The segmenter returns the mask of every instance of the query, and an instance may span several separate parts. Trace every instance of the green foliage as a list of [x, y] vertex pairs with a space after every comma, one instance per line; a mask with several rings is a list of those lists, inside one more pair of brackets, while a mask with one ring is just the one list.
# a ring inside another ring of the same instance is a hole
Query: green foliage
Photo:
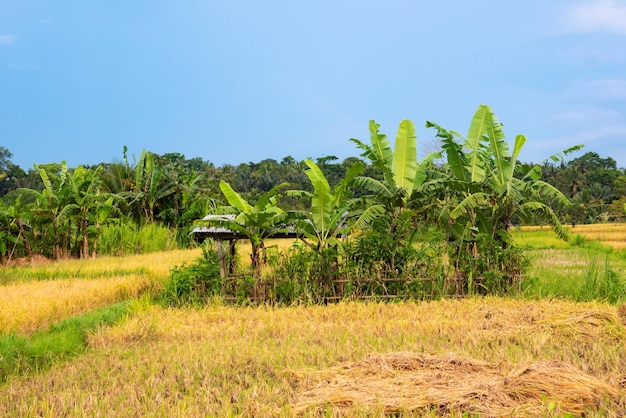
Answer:
[[[519, 252], [511, 248], [513, 242], [510, 227], [514, 221], [540, 221], [548, 224], [559, 237], [567, 240], [567, 235], [554, 211], [546, 202], [548, 198], [562, 205], [569, 204], [568, 200], [559, 190], [539, 179], [540, 167], [536, 166], [524, 172], [520, 179], [516, 175], [523, 169], [517, 159], [526, 141], [525, 136], [517, 135], [511, 152], [504, 136], [502, 125], [489, 107], [481, 104], [474, 115], [466, 138], [462, 138], [457, 132], [447, 131], [431, 121], [425, 126], [436, 128], [447, 155], [447, 175], [431, 181], [429, 187], [443, 204], [437, 211], [438, 224], [445, 230], [452, 248], [450, 259], [455, 268], [455, 279], [466, 281], [470, 293], [476, 285], [488, 292], [500, 292], [517, 283], [527, 264]], [[576, 146], [562, 152], [567, 154], [581, 148]], [[455, 138], [460, 138], [462, 143], [458, 143]]]
[[40, 331], [28, 336], [21, 336], [13, 334], [0, 336], [0, 383], [4, 382], [10, 375], [23, 374], [40, 371], [50, 366], [55, 362], [65, 360], [82, 353], [87, 347], [87, 335], [99, 327], [116, 323], [125, 317], [127, 313], [128, 302], [122, 302], [82, 315], [66, 319], [51, 326], [47, 331]]
[[261, 195], [254, 204], [251, 204], [238, 193], [226, 182], [220, 180], [220, 189], [230, 205], [218, 208], [222, 213], [235, 215], [234, 219], [217, 216], [207, 220], [203, 219], [201, 223], [206, 225], [223, 227], [248, 239], [251, 245], [251, 263], [256, 279], [260, 279], [260, 273], [263, 261], [259, 254], [264, 246], [264, 239], [280, 231], [281, 224], [285, 219], [284, 211], [277, 204], [277, 196], [282, 188], [287, 187], [286, 183], [278, 185]]
[[450, 258], [456, 260], [456, 279], [461, 281], [456, 284], [462, 288], [462, 293], [475, 294], [493, 294], [504, 295], [520, 289], [522, 277], [526, 274], [531, 262], [524, 254], [523, 249], [513, 246], [504, 246], [500, 242], [492, 240], [488, 235], [478, 233], [475, 238], [465, 240], [458, 248], [459, 254], [455, 254]]
[[176, 232], [166, 227], [156, 223], [148, 224], [140, 226], [134, 222], [127, 222], [113, 223], [103, 226], [100, 231], [99, 248], [99, 254], [104, 255], [111, 255], [118, 256], [134, 254], [142, 254], [173, 249], [177, 248]]
[[223, 285], [220, 273], [219, 260], [217, 252], [213, 247], [206, 244], [202, 247], [203, 255], [190, 265], [183, 265], [172, 270], [169, 278], [165, 284], [160, 300], [165, 306], [174, 306], [195, 305], [215, 296], [221, 296], [223, 289]]
[[584, 281], [578, 290], [577, 300], [581, 301], [604, 300], [612, 304], [616, 304], [626, 299], [626, 282], [617, 271], [612, 269], [608, 258], [606, 256], [603, 269], [599, 267], [596, 257], [592, 259], [585, 270]]
[[351, 188], [357, 175], [363, 171], [364, 164], [358, 161], [348, 168], [344, 177], [333, 189], [321, 169], [311, 160], [304, 161], [309, 168], [305, 171], [313, 187], [313, 192], [302, 191], [288, 191], [289, 195], [296, 197], [304, 197], [310, 200], [311, 212], [300, 211], [291, 213], [297, 220], [298, 231], [304, 243], [321, 254], [328, 249], [335, 249], [341, 246], [340, 236], [348, 233], [352, 227], [348, 223], [348, 219], [354, 215], [353, 209], [357, 201], [351, 198]]
[[296, 243], [284, 253], [274, 258], [271, 263], [272, 267], [271, 280], [272, 288], [271, 293], [276, 303], [287, 304], [298, 302], [307, 304], [327, 302], [329, 297], [337, 296], [336, 290], [333, 286], [333, 280], [336, 276], [336, 268], [337, 250], [333, 248], [326, 248], [321, 251], [317, 251], [300, 243]]

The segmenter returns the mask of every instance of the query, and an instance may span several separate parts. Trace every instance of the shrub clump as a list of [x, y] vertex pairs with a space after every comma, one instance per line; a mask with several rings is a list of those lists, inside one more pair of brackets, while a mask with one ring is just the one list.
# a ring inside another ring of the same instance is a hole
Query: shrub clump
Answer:
[[194, 305], [203, 303], [209, 298], [222, 295], [223, 285], [220, 273], [218, 252], [212, 246], [202, 246], [203, 255], [190, 265], [183, 265], [172, 269], [170, 276], [164, 286], [164, 289], [161, 295], [161, 302], [167, 306], [173, 306]]

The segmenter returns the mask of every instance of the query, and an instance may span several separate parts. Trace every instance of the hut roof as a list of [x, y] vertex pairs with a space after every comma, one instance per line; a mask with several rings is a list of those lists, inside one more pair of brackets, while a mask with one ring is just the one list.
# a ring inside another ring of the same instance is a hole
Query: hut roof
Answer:
[[[199, 225], [194, 228], [191, 233], [196, 241], [201, 242], [208, 238], [228, 240], [239, 239], [243, 239], [247, 238], [237, 231], [233, 231], [223, 226], [205, 226]], [[268, 234], [273, 238], [297, 238], [297, 233], [294, 228], [285, 226], [275, 228], [276, 231], [281, 230], [280, 232], [276, 232]], [[234, 220], [237, 216], [233, 214], [224, 214], [220, 215], [214, 214], [209, 214], [202, 219], [203, 221], [220, 220]]]

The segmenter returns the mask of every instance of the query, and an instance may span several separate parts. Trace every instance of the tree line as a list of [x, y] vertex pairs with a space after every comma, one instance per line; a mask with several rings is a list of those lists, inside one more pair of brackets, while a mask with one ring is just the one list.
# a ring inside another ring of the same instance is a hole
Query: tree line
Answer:
[[[394, 213], [400, 207], [413, 209], [423, 219], [429, 219], [443, 229], [458, 228], [457, 232], [447, 231], [450, 239], [460, 239], [468, 221], [474, 229], [484, 216], [475, 208], [484, 206], [488, 195], [493, 197], [518, 180], [530, 179], [550, 185], [573, 204], [564, 202], [557, 193], [544, 193], [541, 198], [561, 222], [581, 223], [624, 220], [626, 193], [626, 171], [616, 166], [615, 160], [590, 152], [576, 158], [552, 158], [538, 164], [517, 162], [517, 142], [512, 153], [499, 154], [507, 146], [496, 117], [485, 106], [482, 111], [497, 130], [489, 132], [495, 144], [486, 143], [487, 131], [470, 140], [431, 123], [440, 145], [439, 158], [425, 158], [422, 165], [396, 177], [390, 170], [393, 159], [385, 136], [378, 133], [378, 127], [372, 122], [370, 144], [353, 139], [362, 154], [339, 161], [334, 155], [299, 161], [290, 156], [278, 161], [271, 159], [234, 165], [225, 164], [219, 167], [198, 157], [190, 159], [179, 153], [156, 154], [145, 150], [138, 156], [129, 157], [124, 146], [121, 162], [69, 167], [65, 162], [36, 165], [26, 171], [11, 162], [12, 155], [7, 148], [0, 146], [0, 253], [3, 259], [41, 255], [52, 258], [93, 256], [101, 251], [103, 231], [130, 227], [138, 229], [156, 226], [172, 232], [179, 246], [189, 245], [189, 233], [196, 220], [228, 203], [221, 185], [225, 183], [245, 200], [253, 202], [283, 183], [285, 192], [276, 194], [277, 204], [287, 211], [310, 211], [315, 202], [302, 196], [317, 196], [326, 183], [330, 190], [343, 184], [345, 195], [362, 206], [345, 208], [355, 213], [361, 211]], [[523, 221], [521, 212], [502, 214], [501, 221], [509, 224]], [[500, 172], [487, 193], [484, 189], [486, 180], [495, 175], [493, 164]], [[318, 171], [324, 182], [311, 181], [312, 170]], [[409, 179], [414, 173], [415, 169], [421, 180]], [[488, 154], [490, 160], [478, 161]], [[359, 174], [351, 174], [357, 165]], [[500, 209], [506, 212], [507, 202]]]

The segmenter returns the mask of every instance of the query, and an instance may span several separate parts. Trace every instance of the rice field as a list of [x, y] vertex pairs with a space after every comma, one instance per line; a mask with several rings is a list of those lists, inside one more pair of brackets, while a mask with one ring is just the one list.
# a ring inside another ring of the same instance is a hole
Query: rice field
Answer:
[[90, 348], [87, 354], [37, 375], [13, 378], [0, 390], [0, 414], [7, 416], [289, 416], [383, 416], [392, 412], [420, 416], [459, 415], [463, 412], [485, 416], [537, 416], [587, 413], [591, 416], [623, 416], [626, 412], [626, 329], [618, 308], [604, 304], [486, 298], [418, 303], [343, 303], [328, 306], [256, 307], [209, 306], [202, 309], [166, 309], [153, 306], [138, 307], [134, 316], [120, 325], [98, 331], [89, 338]]
[[1, 270], [0, 283], [0, 334], [16, 333], [21, 335], [44, 329], [50, 325], [67, 317], [84, 313], [124, 300], [135, 298], [146, 291], [157, 290], [168, 276], [170, 269], [177, 265], [193, 260], [201, 254], [199, 249], [131, 256], [123, 258], [105, 257], [92, 260], [67, 260], [51, 263], [39, 263], [34, 266], [5, 268]]
[[118, 277], [110, 277], [100, 280], [63, 279], [21, 283], [14, 283], [3, 286], [0, 290], [0, 334], [16, 333], [22, 335], [48, 328], [51, 324], [71, 316], [77, 315], [124, 300], [135, 298], [151, 287], [152, 283], [150, 279], [144, 275], [129, 275]]
[[[588, 224], [576, 225], [575, 227], [565, 226], [570, 236], [575, 238], [578, 235], [586, 240], [595, 242], [609, 246], [614, 249], [621, 250], [626, 249], [626, 224], [622, 223], [607, 223], [603, 224]], [[547, 226], [525, 226], [517, 229], [514, 234], [516, 238], [525, 242], [529, 242], [543, 246], [548, 245], [553, 245], [557, 247], [567, 244], [550, 234], [549, 235], [550, 228]]]
[[[88, 349], [83, 354], [30, 375], [13, 375], [0, 386], [0, 416], [18, 417], [97, 416], [246, 416], [465, 416], [626, 416], [626, 303], [580, 302], [565, 293], [573, 288], [584, 288], [591, 278], [617, 272], [623, 280], [626, 263], [625, 251], [609, 245], [626, 226], [580, 226], [573, 230], [589, 241], [577, 238], [574, 245], [555, 238], [547, 228], [521, 228], [513, 233], [516, 240], [527, 247], [533, 263], [528, 276], [536, 282], [517, 297], [500, 298], [492, 297], [425, 302], [377, 303], [348, 302], [325, 306], [229, 306], [217, 301], [203, 308], [165, 309], [136, 296], [159, 288], [171, 269], [201, 255], [200, 249], [126, 257], [74, 260], [5, 269], [0, 274], [0, 334], [14, 333], [26, 335], [72, 315], [90, 311], [123, 299], [135, 299], [128, 319], [112, 327], [100, 328], [88, 335]], [[237, 248], [241, 265], [249, 264], [249, 247], [242, 241]], [[270, 240], [265, 245], [282, 250], [292, 244], [286, 240]]]

